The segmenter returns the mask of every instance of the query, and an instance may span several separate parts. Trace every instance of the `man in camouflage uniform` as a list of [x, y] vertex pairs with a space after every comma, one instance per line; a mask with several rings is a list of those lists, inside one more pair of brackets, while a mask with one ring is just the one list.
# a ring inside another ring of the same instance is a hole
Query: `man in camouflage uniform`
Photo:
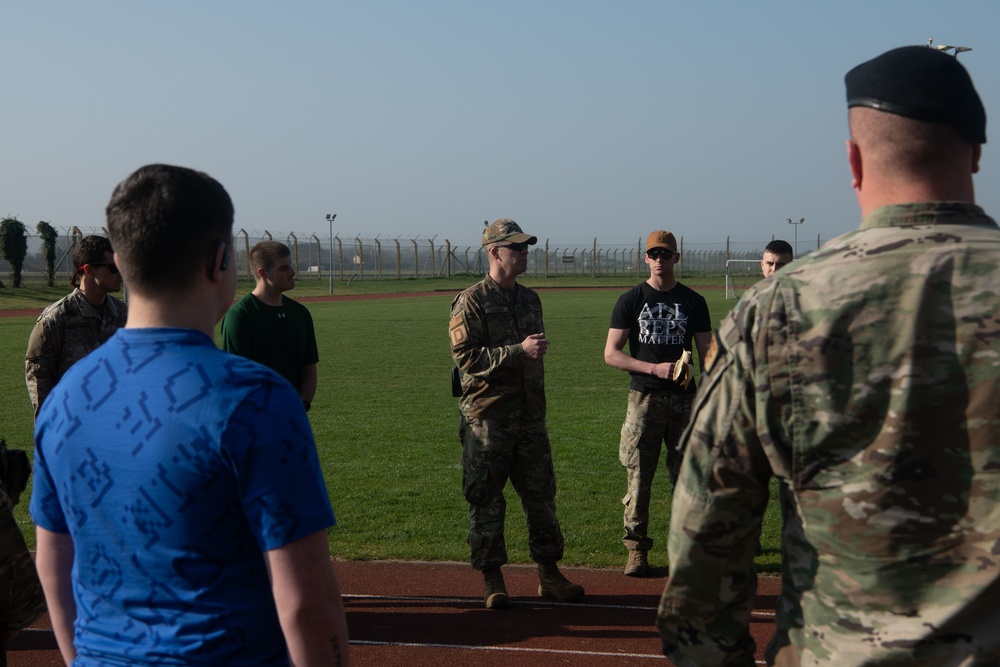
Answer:
[[30, 335], [25, 361], [25, 377], [31, 403], [36, 417], [44, 400], [68, 368], [109, 339], [117, 330], [125, 325], [127, 314], [126, 304], [109, 294], [122, 288], [122, 280], [115, 263], [112, 247], [108, 238], [92, 235], [83, 238], [73, 251], [73, 261], [76, 268], [71, 284], [76, 288], [73, 292], [47, 307], [38, 318]]
[[[650, 567], [647, 556], [654, 542], [649, 535], [649, 509], [653, 483], [661, 452], [666, 449], [666, 465], [672, 490], [676, 485], [682, 454], [679, 444], [680, 437], [689, 420], [693, 397], [696, 389], [690, 359], [693, 344], [697, 346], [699, 359], [703, 359], [711, 338], [711, 321], [706, 299], [674, 278], [674, 267], [681, 259], [674, 233], [658, 229], [648, 235], [644, 259], [650, 270], [650, 277], [619, 297], [612, 312], [604, 356], [607, 365], [629, 372], [631, 377], [626, 417], [621, 429], [618, 458], [627, 471], [627, 492], [622, 500], [624, 533], [622, 540], [629, 554], [623, 574], [637, 577], [654, 576], [658, 572]], [[629, 354], [623, 351], [628, 342]]]
[[517, 283], [515, 278], [527, 269], [528, 247], [538, 241], [535, 236], [526, 235], [514, 221], [500, 218], [485, 229], [482, 240], [491, 269], [485, 279], [458, 295], [452, 305], [449, 333], [453, 358], [461, 373], [460, 427], [459, 434], [463, 447], [463, 492], [469, 504], [471, 565], [484, 574], [486, 608], [505, 608], [509, 602], [500, 567], [507, 562], [504, 534], [505, 504], [503, 490], [509, 477], [519, 496], [527, 519], [530, 557], [539, 565], [539, 596], [570, 602], [584, 595], [583, 588], [566, 580], [555, 564], [562, 558], [564, 542], [555, 510], [556, 485], [545, 416], [544, 371], [542, 359], [550, 343], [544, 336], [541, 302], [535, 292]]
[[777, 607], [776, 634], [765, 655], [770, 665], [999, 665], [1000, 653], [1000, 228], [974, 202], [973, 180], [985, 141], [985, 111], [966, 71], [955, 58], [925, 47], [902, 47], [856, 67], [846, 76], [850, 132], [848, 158], [863, 219], [861, 226], [750, 289], [716, 333], [686, 439], [686, 452], [673, 508], [669, 544], [672, 575], [661, 599], [657, 620], [666, 653], [678, 666], [753, 665], [755, 646], [747, 628], [757, 586], [752, 561], [772, 475], [777, 477], [791, 502], [783, 529], [783, 591]]

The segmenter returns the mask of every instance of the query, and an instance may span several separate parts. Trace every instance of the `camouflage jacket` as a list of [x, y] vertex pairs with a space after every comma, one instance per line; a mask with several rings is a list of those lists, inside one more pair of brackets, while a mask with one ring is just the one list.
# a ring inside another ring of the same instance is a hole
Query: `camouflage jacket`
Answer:
[[461, 412], [468, 418], [500, 418], [545, 419], [544, 369], [542, 360], [532, 360], [524, 356], [521, 343], [529, 334], [544, 333], [540, 300], [535, 292], [519, 284], [512, 291], [503, 289], [487, 275], [484, 280], [460, 293], [453, 302], [449, 330], [453, 359], [461, 372], [462, 382]]
[[706, 360], [707, 373], [682, 442], [686, 453], [674, 498], [669, 537], [670, 579], [662, 597], [657, 620], [666, 653], [679, 665], [754, 665], [754, 643], [747, 630], [757, 583], [752, 559], [772, 475], [783, 485], [783, 592], [777, 607], [776, 634], [766, 656], [793, 665], [1000, 665], [1000, 228], [975, 205], [940, 202], [882, 207], [871, 214], [858, 230], [840, 237], [752, 288], [722, 323]]
[[82, 292], [77, 289], [65, 297], [47, 307], [38, 318], [31, 333], [25, 358], [25, 377], [30, 399], [36, 416], [45, 398], [69, 367], [102, 344], [126, 323], [127, 305], [109, 294], [102, 308], [96, 308], [87, 302]]

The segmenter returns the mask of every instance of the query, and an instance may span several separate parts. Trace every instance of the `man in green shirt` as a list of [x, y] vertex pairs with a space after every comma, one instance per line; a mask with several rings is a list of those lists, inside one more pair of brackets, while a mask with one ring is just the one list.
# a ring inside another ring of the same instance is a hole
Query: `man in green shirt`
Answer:
[[290, 250], [285, 244], [270, 240], [257, 243], [250, 251], [250, 265], [256, 282], [254, 290], [231, 307], [222, 321], [222, 346], [224, 350], [258, 361], [281, 374], [296, 388], [306, 409], [310, 408], [317, 389], [318, 350], [312, 318], [306, 307], [283, 294], [295, 287], [295, 271], [292, 265]]

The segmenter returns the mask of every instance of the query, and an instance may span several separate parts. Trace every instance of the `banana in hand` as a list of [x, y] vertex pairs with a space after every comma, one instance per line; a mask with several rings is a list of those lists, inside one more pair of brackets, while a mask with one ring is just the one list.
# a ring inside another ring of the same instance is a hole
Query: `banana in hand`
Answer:
[[694, 375], [693, 365], [691, 363], [692, 356], [689, 350], [684, 350], [679, 360], [674, 363], [672, 374], [672, 379], [680, 384], [685, 389], [687, 389]]

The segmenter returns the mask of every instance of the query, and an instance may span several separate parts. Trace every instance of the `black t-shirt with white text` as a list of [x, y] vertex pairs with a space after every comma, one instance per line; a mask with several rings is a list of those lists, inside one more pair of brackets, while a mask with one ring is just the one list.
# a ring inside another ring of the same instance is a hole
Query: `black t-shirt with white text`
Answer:
[[[620, 296], [612, 312], [610, 329], [629, 329], [629, 353], [633, 358], [652, 363], [673, 362], [678, 360], [684, 350], [692, 350], [693, 334], [711, 332], [711, 321], [707, 303], [701, 295], [680, 283], [676, 283], [670, 290], [659, 292], [645, 281]], [[683, 391], [679, 383], [640, 373], [631, 373], [631, 388], [641, 391], [668, 389]], [[695, 383], [692, 379], [687, 391], [692, 394], [695, 390]]]

